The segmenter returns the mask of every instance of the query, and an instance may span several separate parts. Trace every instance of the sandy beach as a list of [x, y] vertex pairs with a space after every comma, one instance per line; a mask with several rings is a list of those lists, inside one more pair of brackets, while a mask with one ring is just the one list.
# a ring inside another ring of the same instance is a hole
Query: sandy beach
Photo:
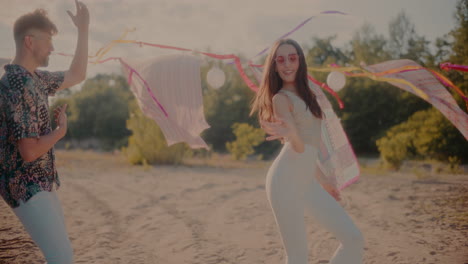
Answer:
[[[253, 162], [246, 165], [210, 167], [201, 165], [183, 166], [129, 166], [120, 154], [100, 154], [91, 152], [57, 151], [58, 170], [63, 186], [57, 191], [63, 207], [67, 226], [74, 250], [76, 263], [123, 264], [145, 264], [149, 263], [180, 264], [284, 264], [285, 255], [272, 213], [266, 197], [264, 185], [269, 162]], [[342, 204], [362, 231], [366, 241], [364, 264], [468, 264], [468, 175], [417, 174], [397, 172], [374, 173], [364, 170], [360, 180], [344, 190]], [[45, 260], [5, 202], [0, 200], [0, 263], [14, 263], [43, 264]], [[331, 234], [316, 224], [311, 216], [307, 216], [309, 247], [309, 263], [319, 264], [327, 263], [339, 243]]]

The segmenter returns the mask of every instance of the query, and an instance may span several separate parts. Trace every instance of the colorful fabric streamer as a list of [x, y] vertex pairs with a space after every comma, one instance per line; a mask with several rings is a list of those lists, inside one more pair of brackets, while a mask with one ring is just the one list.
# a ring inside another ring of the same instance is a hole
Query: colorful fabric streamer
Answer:
[[[122, 68], [128, 77], [128, 81], [142, 111], [147, 116], [155, 121], [161, 129], [169, 146], [179, 142], [186, 142], [191, 148], [203, 148], [208, 149], [207, 143], [198, 135], [209, 126], [204, 118], [200, 71], [200, 59], [192, 55], [177, 55], [169, 55], [163, 56], [137, 63], [127, 63], [122, 60]], [[159, 100], [164, 107], [158, 107], [154, 102], [154, 97], [150, 94], [157, 94]], [[133, 74], [139, 74], [140, 79], [132, 79]], [[146, 89], [150, 86], [150, 92]]]
[[338, 71], [342, 72], [350, 77], [367, 77], [377, 81], [382, 81], [387, 82], [404, 90], [412, 93], [420, 97], [430, 103], [445, 115], [464, 136], [468, 141], [468, 117], [466, 113], [459, 108], [456, 102], [451, 95], [441, 84], [453, 89], [466, 101], [468, 110], [468, 99], [459, 88], [455, 86], [452, 82], [442, 75], [432, 70], [425, 68], [410, 60], [402, 59], [404, 60], [395, 60], [364, 67], [365, 69], [354, 67], [337, 67], [317, 68], [309, 67], [308, 70], [321, 72]]
[[341, 124], [340, 120], [333, 110], [332, 106], [323, 92], [320, 86], [311, 81], [310, 80], [309, 85], [317, 97], [317, 100], [324, 114], [324, 119], [322, 123], [322, 134], [319, 149], [319, 153], [318, 166], [325, 177], [330, 179], [336, 181], [336, 185], [340, 191], [341, 190], [358, 180], [360, 175], [360, 167], [358, 161], [351, 144]]
[[[184, 57], [176, 56], [174, 57], [166, 57], [159, 59], [155, 59], [132, 66], [121, 58], [115, 57], [108, 58], [104, 60], [97, 60], [92, 63], [99, 64], [114, 60], [119, 61], [126, 76], [128, 82], [142, 112], [157, 123], [161, 129], [166, 139], [168, 146], [180, 142], [186, 142], [191, 148], [208, 148], [207, 144], [203, 141], [199, 135], [203, 130], [209, 127], [204, 118], [201, 92], [200, 67], [198, 58], [195, 65], [193, 61], [195, 57], [191, 56]], [[147, 72], [152, 72], [148, 64], [153, 64], [153, 69], [157, 69], [154, 73], [150, 74]], [[73, 55], [62, 53], [56, 53], [65, 56], [71, 56]], [[181, 94], [188, 95], [188, 97], [180, 96]], [[168, 105], [165, 109], [162, 104]], [[155, 97], [158, 93], [159, 100]], [[160, 78], [154, 79], [155, 75]], [[164, 73], [162, 77], [159, 73]], [[139, 73], [143, 70], [144, 74]], [[163, 103], [160, 102], [162, 97]]]
[[127, 81], [131, 86], [134, 74], [142, 81], [147, 91], [151, 98], [158, 106], [166, 117], [169, 116], [167, 112], [158, 100], [153, 92], [153, 91], [150, 86], [144, 78], [132, 67], [126, 63], [123, 59], [119, 58], [110, 58], [103, 61], [99, 61], [99, 63], [103, 63], [110, 60], [115, 59], [119, 60], [122, 66], [125, 66], [125, 69], [128, 70], [128, 76]]
[[402, 78], [389, 78], [390, 75], [413, 71], [421, 70], [425, 70], [430, 72], [441, 83], [447, 87], [451, 88], [461, 96], [466, 102], [468, 110], [468, 97], [456, 86], [449, 80], [444, 76], [434, 70], [428, 69], [416, 64], [418, 66], [406, 66], [385, 71], [379, 72], [370, 72], [360, 68], [356, 67], [339, 67], [337, 66], [321, 68], [317, 68], [309, 67], [308, 70], [311, 71], [323, 72], [338, 71], [342, 72], [349, 77], [367, 77], [376, 81], [393, 82], [400, 83], [409, 86], [413, 92], [425, 100], [428, 100], [427, 94], [415, 85], [412, 83]]
[[[461, 109], [459, 107], [454, 99], [448, 91], [441, 84], [439, 80], [428, 70], [421, 67], [415, 61], [404, 59], [402, 60], [397, 60], [389, 61], [364, 67], [369, 71], [376, 74], [386, 72], [385, 76], [391, 81], [387, 81], [395, 86], [419, 96], [419, 93], [415, 93], [413, 87], [417, 87], [424, 95], [423, 99], [430, 103], [435, 107], [452, 122], [455, 127], [462, 133], [464, 137], [468, 140], [468, 115]], [[395, 72], [394, 69], [406, 68], [404, 67], [414, 67], [417, 69], [415, 70], [399, 72]], [[401, 82], [397, 80], [404, 80], [407, 82]], [[389, 71], [394, 71], [391, 73], [386, 73]], [[412, 86], [408, 85], [409, 82]]]

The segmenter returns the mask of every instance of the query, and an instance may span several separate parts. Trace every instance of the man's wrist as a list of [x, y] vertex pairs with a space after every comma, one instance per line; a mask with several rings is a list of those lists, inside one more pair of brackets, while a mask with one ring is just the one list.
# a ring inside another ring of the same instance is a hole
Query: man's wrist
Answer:
[[60, 126], [59, 125], [56, 129], [59, 134], [60, 138], [63, 138], [66, 134], [67, 130], [67, 126], [66, 125], [62, 126], [64, 125]]
[[78, 27], [78, 32], [81, 34], [87, 34], [89, 31], [89, 25], [85, 25], [87, 26], [82, 26]]

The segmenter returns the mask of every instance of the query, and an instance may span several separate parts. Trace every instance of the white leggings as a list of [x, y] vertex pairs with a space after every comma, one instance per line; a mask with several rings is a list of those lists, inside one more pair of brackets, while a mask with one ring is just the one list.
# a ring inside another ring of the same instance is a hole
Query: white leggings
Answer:
[[55, 192], [42, 191], [35, 195], [25, 203], [21, 202], [19, 207], [12, 209], [22, 223], [24, 227], [38, 247], [39, 247], [45, 257], [48, 264], [73, 264], [73, 251], [67, 233], [64, 221], [64, 217], [60, 203]]
[[316, 180], [313, 174], [316, 168], [317, 149], [310, 145], [305, 145], [305, 150], [302, 154], [295, 152], [290, 144], [286, 143], [280, 153], [271, 166], [268, 172], [266, 186], [267, 195], [273, 210], [287, 256], [286, 264], [306, 264], [308, 259], [308, 252], [304, 212], [306, 207], [318, 223], [334, 234], [341, 243], [330, 262], [332, 264], [361, 264], [362, 260], [364, 241], [360, 231], [349, 216], [336, 200], [324, 190]]

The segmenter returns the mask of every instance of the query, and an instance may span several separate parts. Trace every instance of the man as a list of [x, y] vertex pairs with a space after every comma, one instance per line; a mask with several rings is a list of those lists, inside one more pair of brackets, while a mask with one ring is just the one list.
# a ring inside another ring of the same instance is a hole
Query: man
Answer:
[[16, 55], [12, 62], [4, 66], [5, 72], [0, 81], [0, 194], [12, 209], [44, 255], [49, 264], [55, 263], [66, 264], [73, 263], [73, 252], [66, 230], [60, 203], [55, 192], [60, 183], [55, 166], [53, 145], [66, 134], [67, 126], [66, 105], [55, 110], [56, 128], [52, 130], [49, 114], [48, 97], [56, 92], [80, 83], [85, 79], [88, 60], [88, 42], [89, 12], [83, 3], [75, 1], [77, 11], [75, 15], [67, 11], [78, 30], [78, 38], [76, 51], [69, 70], [64, 72], [52, 72], [36, 70], [40, 67], [48, 66], [49, 56], [53, 50], [52, 38], [57, 32], [57, 27], [48, 19], [46, 11], [39, 9], [22, 16], [14, 23], [14, 38], [16, 46]]

